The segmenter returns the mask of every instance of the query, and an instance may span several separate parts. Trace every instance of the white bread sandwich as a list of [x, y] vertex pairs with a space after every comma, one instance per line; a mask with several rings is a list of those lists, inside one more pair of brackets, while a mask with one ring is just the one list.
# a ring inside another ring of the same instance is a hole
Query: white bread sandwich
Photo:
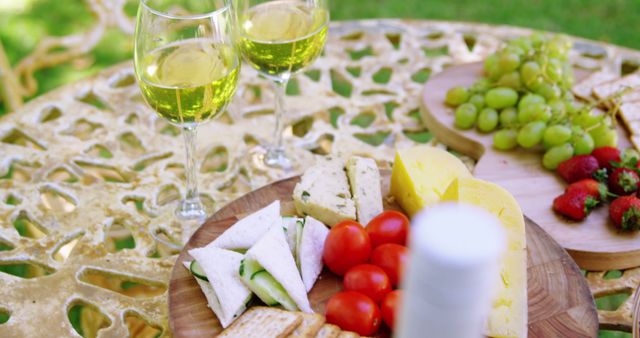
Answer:
[[280, 201], [278, 200], [261, 209], [247, 216], [240, 220], [227, 230], [215, 240], [208, 245], [209, 246], [243, 252], [252, 246], [275, 224], [281, 224], [280, 207]]
[[188, 252], [195, 260], [191, 262], [184, 262], [185, 266], [190, 269], [202, 290], [211, 308], [224, 328], [228, 326], [245, 311], [252, 296], [251, 292], [243, 283], [240, 279], [238, 272], [243, 255], [229, 250], [206, 246], [208, 247], [193, 249]]
[[296, 267], [295, 261], [287, 242], [283, 227], [279, 224], [270, 228], [258, 242], [247, 251], [240, 265], [239, 273], [242, 280], [262, 301], [271, 306], [280, 305], [288, 310], [294, 311], [298, 310], [309, 313], [313, 312], [310, 306], [304, 284]]

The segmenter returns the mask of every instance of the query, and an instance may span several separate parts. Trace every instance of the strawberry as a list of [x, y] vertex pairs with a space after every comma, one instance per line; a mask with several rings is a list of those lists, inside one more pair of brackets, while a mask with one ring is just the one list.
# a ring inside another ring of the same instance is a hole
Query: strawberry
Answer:
[[626, 195], [634, 193], [638, 190], [638, 186], [640, 182], [640, 177], [634, 170], [627, 168], [622, 167], [614, 169], [610, 175], [608, 180], [609, 188], [613, 193], [620, 195]]
[[630, 196], [623, 196], [618, 198], [611, 203], [609, 210], [610, 217], [617, 228], [623, 230], [640, 230], [640, 199], [632, 195]]
[[574, 191], [583, 191], [587, 193], [591, 197], [596, 200], [601, 201], [606, 200], [608, 193], [607, 186], [593, 179], [584, 179], [577, 182], [571, 184], [566, 188], [565, 192], [570, 193]]
[[553, 206], [554, 211], [566, 217], [576, 221], [582, 221], [598, 203], [598, 201], [589, 195], [586, 191], [578, 190], [574, 190], [570, 192], [566, 192], [554, 199]]
[[558, 174], [566, 181], [570, 183], [576, 182], [580, 180], [593, 177], [592, 176], [599, 168], [598, 160], [594, 156], [588, 155], [579, 155], [561, 163], [557, 169]]
[[595, 149], [591, 154], [593, 156], [597, 159], [599, 164], [600, 168], [604, 168], [609, 169], [612, 167], [612, 162], [621, 162], [621, 153], [618, 148], [614, 147], [605, 146], [600, 148]]

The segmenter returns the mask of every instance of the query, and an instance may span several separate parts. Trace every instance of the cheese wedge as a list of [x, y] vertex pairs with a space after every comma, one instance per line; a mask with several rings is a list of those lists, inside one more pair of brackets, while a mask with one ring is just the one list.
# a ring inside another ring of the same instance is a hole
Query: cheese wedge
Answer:
[[403, 210], [412, 216], [428, 205], [438, 202], [451, 182], [458, 177], [472, 177], [466, 165], [456, 157], [445, 150], [428, 146], [419, 146], [397, 151], [392, 173], [390, 191]]
[[332, 226], [344, 220], [356, 220], [356, 212], [354, 203], [351, 197], [350, 189], [344, 167], [344, 162], [340, 160], [334, 159], [321, 162], [307, 169], [294, 189], [293, 196], [294, 203], [298, 214], [311, 216], [330, 226]]
[[522, 212], [514, 197], [503, 188], [495, 184], [474, 178], [458, 178], [453, 181], [442, 196], [442, 201], [456, 201], [469, 203], [485, 209], [497, 216], [506, 230], [508, 243], [508, 249], [501, 262], [501, 282], [498, 287], [487, 322], [485, 335], [492, 337], [515, 337], [522, 338], [527, 336], [527, 262], [525, 224]]

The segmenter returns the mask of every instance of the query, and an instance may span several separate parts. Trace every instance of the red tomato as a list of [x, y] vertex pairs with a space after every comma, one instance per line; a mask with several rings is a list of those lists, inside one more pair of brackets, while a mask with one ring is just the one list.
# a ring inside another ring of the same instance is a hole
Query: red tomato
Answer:
[[386, 294], [382, 301], [381, 306], [381, 312], [382, 318], [386, 325], [394, 331], [395, 319], [400, 308], [400, 304], [402, 295], [402, 290], [395, 290], [387, 294]]
[[331, 229], [325, 241], [323, 256], [323, 261], [331, 271], [340, 276], [342, 276], [350, 268], [356, 265], [367, 262], [371, 253], [371, 243], [368, 234], [360, 224], [352, 221], [345, 221], [338, 224]]
[[339, 326], [342, 330], [355, 332], [362, 336], [372, 336], [378, 331], [381, 321], [380, 311], [376, 303], [367, 296], [358, 292], [350, 291], [344, 291], [336, 294], [329, 299], [326, 308], [326, 319], [328, 323]]
[[397, 211], [389, 210], [383, 212], [371, 220], [366, 227], [367, 232], [370, 236], [372, 245], [374, 248], [387, 243], [393, 243], [402, 245], [406, 245], [409, 228], [409, 220], [405, 215]]
[[360, 264], [349, 269], [344, 276], [344, 289], [348, 291], [354, 291], [362, 293], [371, 298], [374, 302], [379, 303], [385, 295], [391, 291], [391, 283], [386, 273], [380, 267], [369, 264]]
[[408, 249], [404, 246], [396, 244], [383, 244], [372, 251], [370, 262], [375, 265], [383, 269], [389, 277], [393, 287], [396, 287], [400, 284], [406, 261], [408, 257]]

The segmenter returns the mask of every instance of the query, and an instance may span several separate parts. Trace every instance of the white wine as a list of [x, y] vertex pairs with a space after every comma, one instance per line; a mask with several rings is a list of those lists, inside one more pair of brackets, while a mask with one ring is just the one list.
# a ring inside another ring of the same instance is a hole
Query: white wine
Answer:
[[243, 56], [250, 65], [262, 73], [273, 76], [277, 76], [287, 73], [294, 73], [309, 65], [318, 57], [325, 43], [329, 18], [327, 9], [308, 6], [305, 2], [293, 0], [281, 0], [264, 3], [250, 8], [239, 18], [240, 29], [240, 46]]
[[217, 45], [206, 39], [188, 39], [164, 46], [149, 53], [141, 61], [136, 59], [141, 89], [144, 97], [147, 102], [159, 115], [173, 123], [182, 125], [198, 123], [212, 118], [221, 113], [225, 108], [234, 95], [237, 84], [239, 69], [239, 63], [231, 46]]

